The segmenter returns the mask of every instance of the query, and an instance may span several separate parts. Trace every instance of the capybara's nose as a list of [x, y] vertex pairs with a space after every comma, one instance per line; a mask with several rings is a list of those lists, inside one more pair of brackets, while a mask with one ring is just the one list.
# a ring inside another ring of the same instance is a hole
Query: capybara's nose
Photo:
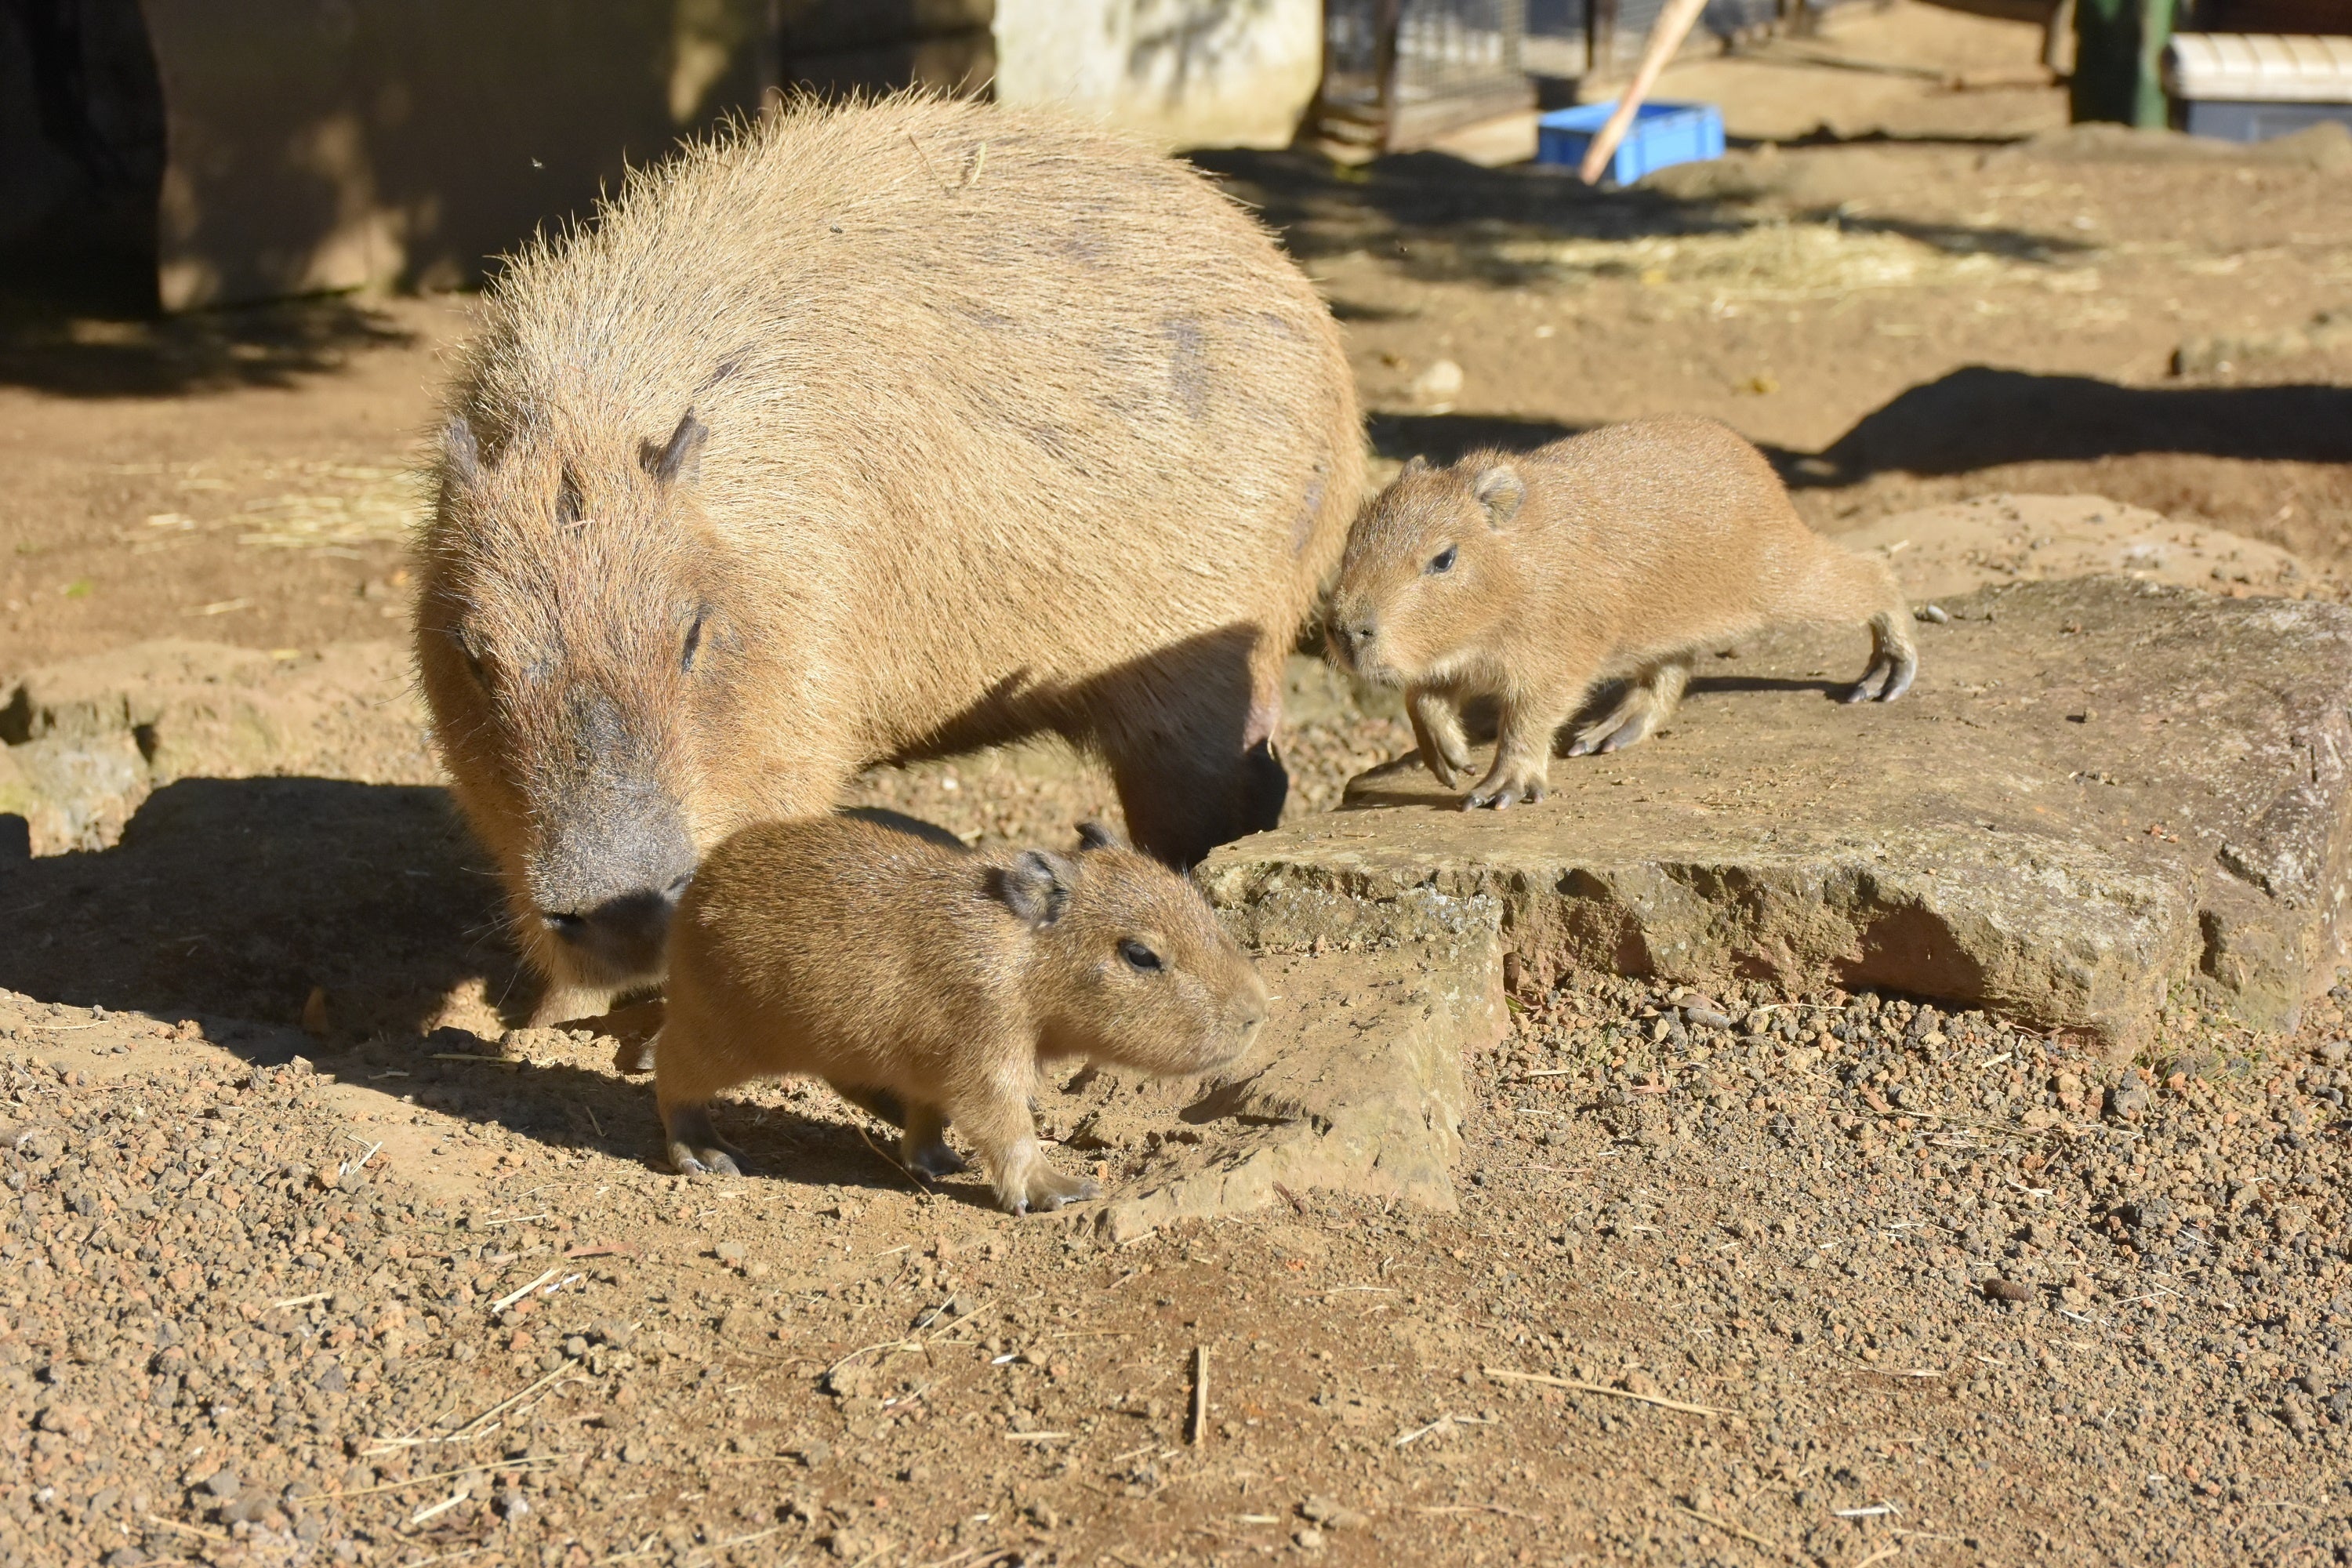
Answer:
[[636, 889], [583, 909], [542, 910], [546, 925], [566, 943], [616, 968], [638, 973], [656, 965], [670, 921], [688, 879], [680, 879], [667, 888]]
[[1351, 620], [1334, 619], [1332, 631], [1349, 662], [1356, 662], [1374, 639], [1377, 627], [1369, 616]]

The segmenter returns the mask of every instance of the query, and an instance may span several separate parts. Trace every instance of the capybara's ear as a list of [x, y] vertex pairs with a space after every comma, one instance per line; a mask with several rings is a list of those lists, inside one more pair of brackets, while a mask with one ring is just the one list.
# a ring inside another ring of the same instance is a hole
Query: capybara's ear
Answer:
[[1412, 478], [1429, 471], [1431, 466], [1423, 456], [1417, 454], [1408, 459], [1402, 471], [1400, 478]]
[[1473, 482], [1473, 496], [1486, 510], [1491, 526], [1499, 529], [1507, 525], [1519, 510], [1525, 495], [1525, 485], [1514, 469], [1507, 464], [1493, 464], [1482, 469]]
[[469, 423], [462, 413], [451, 416], [445, 430], [443, 444], [449, 477], [462, 484], [469, 484], [478, 477], [479, 469], [479, 451], [478, 443]]
[[657, 447], [648, 441], [643, 448], [641, 458], [648, 473], [665, 487], [683, 479], [690, 484], [698, 475], [699, 450], [709, 432], [689, 406], [666, 443]]
[[1089, 820], [1077, 825], [1077, 831], [1082, 851], [1128, 847], [1125, 840], [1114, 830], [1101, 822]]
[[1052, 925], [1060, 916], [1066, 904], [1072, 868], [1059, 857], [1043, 850], [1025, 850], [1012, 866], [995, 870], [992, 879], [992, 893], [1028, 925], [1040, 929]]

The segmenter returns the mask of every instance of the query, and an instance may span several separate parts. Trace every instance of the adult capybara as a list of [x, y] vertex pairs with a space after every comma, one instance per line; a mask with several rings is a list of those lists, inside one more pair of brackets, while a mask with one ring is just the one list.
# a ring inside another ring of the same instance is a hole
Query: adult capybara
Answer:
[[934, 1177], [965, 1168], [940, 1135], [952, 1121], [982, 1156], [1002, 1206], [1017, 1214], [1099, 1194], [1094, 1182], [1056, 1173], [1039, 1148], [1031, 1105], [1041, 1059], [1087, 1058], [1159, 1073], [1198, 1073], [1228, 1064], [1250, 1046], [1271, 1000], [1261, 978], [1189, 882], [1087, 824], [1074, 856], [1031, 848], [983, 855], [887, 822], [836, 816], [755, 824], [714, 847], [679, 908], [668, 941], [667, 1015], [654, 1051], [657, 1098], [673, 1164], [683, 1173], [739, 1173], [708, 1109], [714, 1094], [758, 1077], [817, 1076], [902, 1126], [908, 1167]]
[[1576, 727], [1569, 754], [1613, 751], [1647, 738], [1676, 708], [1698, 650], [1781, 621], [1868, 624], [1873, 658], [1847, 700], [1895, 700], [1909, 688], [1917, 665], [1906, 603], [1887, 567], [1810, 531], [1763, 455], [1727, 426], [1710, 419], [1676, 416], [1611, 426], [1517, 456], [1478, 451], [1441, 470], [1414, 458], [1353, 524], [1328, 621], [1334, 659], [1368, 680], [1404, 688], [1423, 761], [1450, 788], [1470, 765], [1460, 708], [1470, 698], [1499, 700], [1499, 737], [1490, 772], [1464, 798], [1467, 808], [1542, 798], [1555, 736], [1599, 682], [1623, 681], [1622, 699]]
[[1283, 658], [1338, 556], [1362, 479], [1360, 422], [1336, 327], [1307, 281], [1253, 221], [1189, 169], [1101, 131], [1045, 114], [904, 96], [835, 109], [803, 106], [693, 148], [630, 181], [588, 227], [529, 246], [490, 290], [449, 393], [421, 561], [417, 654], [439, 747], [467, 815], [498, 858], [527, 956], [550, 978], [541, 1021], [593, 1012], [618, 993], [656, 981], [666, 921], [704, 848], [749, 821], [824, 812], [858, 768], [1056, 731], [1108, 760], [1135, 844], [1177, 865], [1277, 817], [1286, 782], [1274, 751]]

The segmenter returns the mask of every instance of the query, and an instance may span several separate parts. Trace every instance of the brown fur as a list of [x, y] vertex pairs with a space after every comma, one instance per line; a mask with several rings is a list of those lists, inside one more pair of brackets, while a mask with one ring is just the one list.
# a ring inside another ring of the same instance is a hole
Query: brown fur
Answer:
[[837, 110], [801, 106], [635, 175], [591, 227], [530, 247], [484, 301], [484, 326], [455, 375], [421, 559], [417, 661], [458, 800], [499, 865], [526, 955], [551, 980], [541, 1018], [583, 1016], [657, 979], [660, 932], [698, 854], [748, 822], [824, 812], [858, 768], [1055, 730], [1107, 758], [1137, 845], [1176, 865], [1277, 818], [1286, 782], [1274, 751], [1284, 655], [1337, 559], [1362, 478], [1360, 423], [1338, 331], [1310, 286], [1255, 223], [1184, 165], [1050, 114], [905, 96]]
[[1056, 1174], [1039, 1151], [1029, 1103], [1041, 1059], [1080, 1056], [1160, 1073], [1198, 1073], [1226, 1064], [1248, 1047], [1268, 1008], [1265, 984], [1186, 880], [1089, 826], [1074, 857], [1033, 850], [982, 855], [880, 822], [840, 816], [748, 827], [709, 852], [669, 933], [667, 1014], [654, 1051], [656, 1091], [673, 1163], [682, 1172], [738, 1170], [708, 1114], [713, 1095], [755, 1077], [822, 1076], [855, 1101], [902, 1124], [907, 1165], [929, 1176], [965, 1168], [940, 1138], [950, 1121], [978, 1147], [1003, 1207], [1017, 1213], [1099, 1194], [1094, 1183]]
[[1700, 417], [1664, 417], [1606, 427], [1516, 457], [1480, 451], [1443, 470], [1415, 461], [1363, 510], [1351, 530], [1329, 620], [1334, 659], [1368, 679], [1404, 688], [1422, 756], [1443, 784], [1453, 787], [1469, 765], [1459, 708], [1469, 698], [1494, 697], [1501, 710], [1497, 750], [1488, 775], [1465, 796], [1465, 808], [1542, 798], [1555, 735], [1601, 682], [1626, 682], [1622, 700], [1577, 727], [1568, 754], [1617, 750], [1652, 734], [1680, 701], [1696, 652], [1782, 621], [1868, 623], [1873, 661], [1846, 700], [1894, 700], [1908, 688], [1916, 666], [1906, 602], [1887, 568], [1825, 541], [1804, 526], [1762, 454], [1726, 426]]

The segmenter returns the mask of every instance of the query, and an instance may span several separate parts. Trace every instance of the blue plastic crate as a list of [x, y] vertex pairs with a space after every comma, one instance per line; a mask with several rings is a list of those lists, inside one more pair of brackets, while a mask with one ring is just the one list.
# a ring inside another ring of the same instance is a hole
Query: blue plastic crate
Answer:
[[[1618, 185], [1632, 184], [1653, 171], [1675, 164], [1720, 158], [1726, 150], [1721, 111], [1713, 104], [1643, 101], [1613, 155], [1607, 173]], [[1616, 105], [1612, 100], [1552, 111], [1538, 117], [1538, 163], [1577, 167]]]

